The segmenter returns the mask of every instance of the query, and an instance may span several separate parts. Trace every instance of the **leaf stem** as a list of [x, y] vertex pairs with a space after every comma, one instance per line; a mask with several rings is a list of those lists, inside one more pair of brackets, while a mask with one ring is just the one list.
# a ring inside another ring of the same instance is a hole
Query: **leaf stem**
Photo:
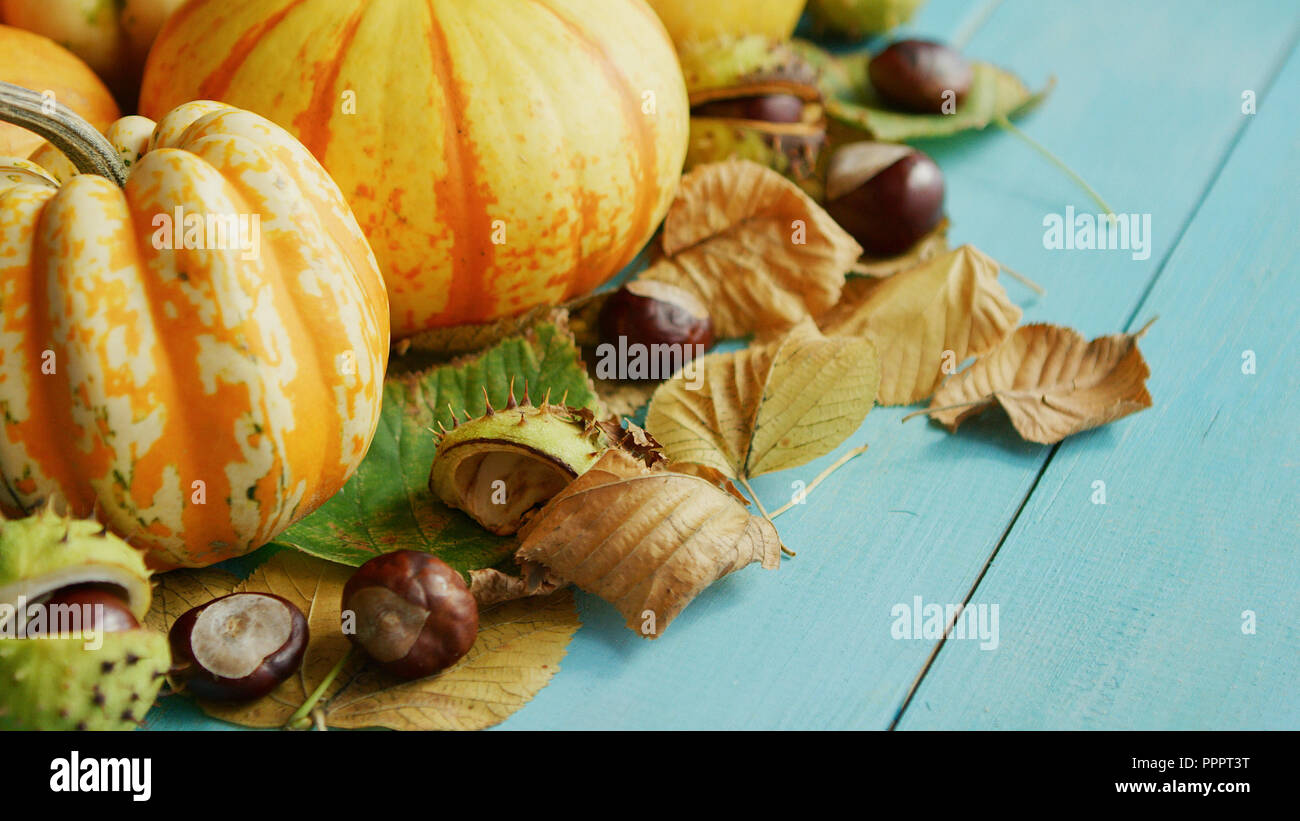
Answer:
[[1131, 335], [1134, 337], [1140, 339], [1159, 318], [1159, 315], [1155, 315], [1149, 320], [1138, 330]]
[[[853, 449], [842, 456], [812, 480], [804, 490], [804, 498], [815, 489], [820, 483], [845, 464], [868, 450], [869, 445], [864, 445]], [[774, 519], [786, 512], [796, 504], [793, 499], [771, 514], [771, 518]]]
[[1031, 137], [1012, 123], [1006, 115], [1000, 115], [992, 121], [998, 126], [1016, 136], [1036, 150], [1087, 192], [1092, 199], [1105, 210], [1105, 213], [1113, 219], [1115, 215], [1114, 211], [1095, 189], [1090, 186], [1084, 179], [1075, 172], [1062, 160], [1040, 143]]
[[[764, 518], [775, 526], [773, 518], [767, 511], [745, 475], [741, 474], [738, 478]], [[783, 553], [793, 557], [798, 554], [781, 544], [781, 548]]]
[[343, 655], [329, 671], [326, 676], [291, 717], [284, 724], [285, 729], [303, 729], [303, 721], [307, 722], [306, 726], [311, 726], [311, 721], [307, 718], [326, 691], [336, 678], [353, 654], [353, 649], [349, 648], [348, 652]]
[[925, 408], [905, 415], [899, 422], [904, 423], [918, 416], [952, 410], [974, 407], [991, 401], [993, 397], [991, 395], [967, 402], [944, 406], [931, 408]]
[[1040, 296], [1046, 296], [1046, 290], [1042, 286], [1020, 273], [1000, 263], [999, 264], [1002, 270], [1010, 276], [1037, 293]]

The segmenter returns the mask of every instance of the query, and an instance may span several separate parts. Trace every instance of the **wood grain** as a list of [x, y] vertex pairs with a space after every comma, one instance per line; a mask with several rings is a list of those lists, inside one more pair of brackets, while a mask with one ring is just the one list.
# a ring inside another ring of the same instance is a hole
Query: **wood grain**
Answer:
[[[1300, 103], [1300, 53], [1295, 53], [1281, 72], [1137, 316], [1161, 316], [1143, 345], [1151, 365], [1156, 409], [1119, 428], [1066, 440], [1050, 464], [972, 601], [1001, 604], [1001, 647], [986, 653], [966, 641], [946, 642], [899, 726], [904, 728], [1225, 729], [1300, 729], [1300, 445], [1295, 426], [1300, 422], [1300, 331], [1295, 314], [1300, 257], [1294, 232], [1300, 221], [1300, 163], [1294, 115]], [[1094, 504], [1095, 482], [1105, 482], [1106, 504]], [[1250, 350], [1255, 354], [1255, 374], [1242, 372]]]

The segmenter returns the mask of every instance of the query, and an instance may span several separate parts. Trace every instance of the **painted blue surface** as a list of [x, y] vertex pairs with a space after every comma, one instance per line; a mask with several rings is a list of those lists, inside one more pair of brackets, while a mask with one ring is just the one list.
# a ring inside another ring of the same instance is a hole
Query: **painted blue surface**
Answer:
[[[1151, 214], [1153, 241], [1147, 260], [1119, 251], [1055, 251], [1042, 247], [1044, 215], [1096, 208], [1079, 190], [1021, 142], [996, 131], [922, 145], [946, 171], [953, 240], [972, 243], [1048, 288], [1044, 298], [1008, 282], [1027, 319], [1071, 325], [1089, 336], [1123, 330], [1161, 314], [1142, 346], [1151, 367], [1155, 408], [1053, 448], [1023, 443], [995, 413], [969, 424], [953, 437], [920, 420], [898, 424], [907, 409], [875, 410], [841, 451], [867, 441], [871, 447], [778, 521], [785, 542], [800, 554], [775, 572], [747, 569], [711, 587], [654, 643], [631, 634], [610, 605], [580, 594], [583, 623], [554, 681], [502, 728], [685, 728], [1300, 727], [1300, 554], [1297, 339], [1300, 92], [1300, 3], [1168, 0], [958, 2], [931, 0], [909, 31], [965, 43], [967, 53], [1005, 65], [1036, 86], [1055, 74], [1058, 89], [1022, 126], [1083, 174], [1121, 212]], [[999, 605], [999, 648], [983, 651], [975, 640], [895, 639], [891, 610], [918, 597], [925, 603]], [[838, 455], [754, 483], [770, 507], [789, 499], [792, 480], [812, 478]], [[159, 729], [225, 726], [170, 698], [148, 722]], [[1257, 373], [1241, 374], [1241, 353], [1256, 351]], [[1240, 111], [1246, 89], [1258, 95], [1258, 115]], [[1106, 505], [1092, 504], [1097, 480], [1106, 482]], [[1246, 610], [1256, 613], [1256, 633], [1241, 632]]]

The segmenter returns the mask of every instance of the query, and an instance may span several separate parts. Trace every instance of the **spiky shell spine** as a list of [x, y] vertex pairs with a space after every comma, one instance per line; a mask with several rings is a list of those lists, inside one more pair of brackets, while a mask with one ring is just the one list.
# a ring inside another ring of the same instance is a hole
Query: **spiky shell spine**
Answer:
[[0, 631], [0, 729], [111, 730], [132, 729], [142, 720], [157, 695], [170, 665], [170, 650], [165, 635], [142, 627], [125, 631], [100, 633], [98, 647], [85, 636], [30, 637], [13, 635], [18, 624], [16, 608], [62, 588], [75, 584], [102, 583], [122, 588], [129, 609], [138, 621], [143, 619], [151, 604], [150, 574], [140, 553], [93, 521], [63, 517], [50, 507], [23, 519], [0, 520], [0, 605], [7, 605], [8, 630]]
[[88, 650], [82, 638], [0, 639], [0, 730], [129, 730], [138, 725], [154, 702], [170, 663], [170, 652], [165, 635], [143, 628], [123, 632], [103, 634], [100, 648]]

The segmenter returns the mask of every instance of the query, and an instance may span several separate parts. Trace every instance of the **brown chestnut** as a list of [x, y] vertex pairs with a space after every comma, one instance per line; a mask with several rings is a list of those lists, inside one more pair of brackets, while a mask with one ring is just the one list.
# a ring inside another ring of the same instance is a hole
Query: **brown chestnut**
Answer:
[[83, 619], [80, 626], [84, 630], [92, 630], [106, 633], [127, 631], [139, 628], [138, 622], [117, 589], [95, 584], [83, 584], [61, 588], [43, 602], [47, 610], [52, 607], [77, 607], [90, 614], [89, 621]]
[[269, 693], [299, 668], [309, 639], [307, 622], [300, 610], [290, 602], [274, 594], [245, 592], [229, 594], [187, 611], [172, 626], [169, 635], [173, 657], [172, 677], [197, 697], [218, 701], [243, 701], [259, 698]]
[[598, 324], [602, 341], [616, 346], [621, 336], [628, 344], [689, 346], [683, 353], [684, 359], [692, 358], [696, 351], [694, 345], [711, 346], [714, 340], [712, 323], [705, 304], [694, 295], [677, 286], [655, 280], [633, 280], [610, 295], [601, 308]]
[[952, 113], [953, 107], [945, 107], [945, 102], [954, 106], [965, 99], [973, 81], [973, 67], [959, 52], [942, 43], [914, 39], [895, 42], [874, 57], [867, 66], [871, 84], [883, 100], [891, 106], [911, 112], [937, 114]]
[[845, 145], [833, 155], [828, 170], [826, 193], [826, 210], [836, 222], [853, 236], [869, 256], [891, 256], [903, 253], [938, 225], [942, 221], [945, 190], [942, 172], [930, 157], [909, 146], [864, 142]]
[[692, 111], [693, 116], [729, 119], [736, 119], [774, 123], [799, 123], [803, 121], [805, 112], [805, 100], [793, 94], [777, 94], [755, 95], [706, 103], [695, 107]]
[[452, 665], [467, 653], [477, 636], [478, 622], [477, 604], [459, 573], [431, 554], [410, 550], [401, 550], [377, 556], [363, 564], [346, 583], [342, 595], [342, 608], [345, 634], [383, 670], [401, 679], [416, 679], [432, 675]]

